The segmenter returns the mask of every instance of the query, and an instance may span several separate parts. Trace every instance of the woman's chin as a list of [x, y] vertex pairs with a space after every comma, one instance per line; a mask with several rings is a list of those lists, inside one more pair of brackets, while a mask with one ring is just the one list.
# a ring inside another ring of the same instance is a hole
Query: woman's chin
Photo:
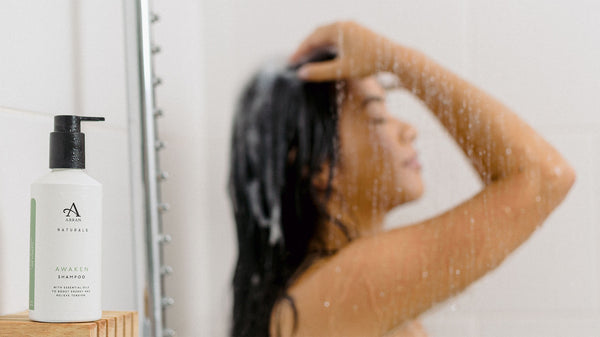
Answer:
[[408, 203], [416, 201], [421, 198], [424, 192], [422, 186], [417, 186], [419, 187], [409, 189], [405, 189], [399, 188], [397, 190], [398, 193], [394, 207], [402, 205]]

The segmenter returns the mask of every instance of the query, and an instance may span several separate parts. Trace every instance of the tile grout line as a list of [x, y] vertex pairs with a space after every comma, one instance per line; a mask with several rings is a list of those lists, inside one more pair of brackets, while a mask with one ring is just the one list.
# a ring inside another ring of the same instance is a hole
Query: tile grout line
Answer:
[[[25, 115], [40, 118], [51, 118], [55, 115], [49, 113], [31, 110], [19, 109], [0, 106], [0, 120], [4, 116], [12, 117]], [[104, 123], [100, 123], [93, 127], [104, 130], [108, 130], [124, 132], [128, 132], [128, 126], [119, 126], [113, 123], [108, 122]]]

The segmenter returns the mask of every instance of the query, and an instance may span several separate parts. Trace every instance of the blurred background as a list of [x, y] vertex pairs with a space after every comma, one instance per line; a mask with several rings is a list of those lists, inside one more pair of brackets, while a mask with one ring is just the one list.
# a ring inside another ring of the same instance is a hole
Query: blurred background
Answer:
[[[160, 158], [161, 167], [171, 175], [161, 190], [172, 209], [164, 215], [164, 227], [173, 240], [164, 250], [165, 260], [175, 271], [166, 280], [166, 293], [177, 301], [167, 310], [166, 323], [181, 336], [227, 336], [232, 302], [231, 279], [236, 256], [235, 228], [226, 189], [231, 121], [238, 93], [253, 71], [266, 59], [288, 56], [317, 26], [350, 18], [402, 44], [418, 49], [501, 100], [544, 136], [567, 158], [577, 171], [577, 181], [565, 201], [536, 233], [493, 271], [469, 287], [465, 292], [437, 305], [420, 317], [431, 337], [522, 336], [597, 336], [600, 329], [600, 288], [599, 182], [600, 106], [597, 99], [600, 89], [600, 2], [583, 0], [563, 1], [519, 0], [399, 1], [153, 0], [150, 8], [161, 17], [152, 28], [153, 40], [162, 48], [155, 58], [155, 71], [164, 81], [156, 90], [156, 101], [165, 113], [158, 123], [159, 136], [168, 143]], [[135, 214], [136, 181], [140, 159], [128, 132], [135, 120], [128, 109], [126, 48], [130, 42], [126, 37], [125, 0], [73, 0], [33, 1], [3, 0], [0, 7], [0, 315], [26, 310], [28, 301], [29, 185], [48, 170], [48, 138], [54, 114], [105, 115], [107, 122], [86, 126], [88, 173], [104, 184], [103, 275], [103, 306], [105, 310], [142, 310], [145, 273], [140, 265], [140, 237], [135, 230], [141, 220]], [[388, 95], [388, 110], [418, 127], [419, 135], [416, 144], [423, 166], [425, 196], [419, 201], [395, 210], [386, 221], [389, 229], [433, 216], [474, 195], [482, 187], [462, 154], [419, 101], [404, 91]]]

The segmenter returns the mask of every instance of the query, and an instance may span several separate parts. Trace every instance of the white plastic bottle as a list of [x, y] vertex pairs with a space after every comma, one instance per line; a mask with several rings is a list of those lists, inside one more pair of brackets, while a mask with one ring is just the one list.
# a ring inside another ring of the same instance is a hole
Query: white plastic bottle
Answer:
[[103, 117], [86, 117], [62, 115], [54, 117], [54, 131], [50, 135], [50, 164], [51, 172], [33, 183], [31, 188], [29, 316], [30, 320], [46, 322], [76, 322], [100, 320], [102, 314], [101, 301], [101, 250], [102, 216], [102, 185], [85, 173], [85, 139], [80, 127], [80, 121], [102, 121]]

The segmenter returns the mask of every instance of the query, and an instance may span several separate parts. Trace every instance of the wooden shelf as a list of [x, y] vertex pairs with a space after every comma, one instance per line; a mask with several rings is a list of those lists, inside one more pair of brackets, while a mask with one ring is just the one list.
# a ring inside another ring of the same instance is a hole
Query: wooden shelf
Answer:
[[102, 319], [92, 322], [70, 323], [47, 323], [31, 321], [28, 316], [28, 310], [17, 314], [0, 316], [0, 337], [139, 337], [138, 322], [138, 313], [135, 311], [103, 311]]

